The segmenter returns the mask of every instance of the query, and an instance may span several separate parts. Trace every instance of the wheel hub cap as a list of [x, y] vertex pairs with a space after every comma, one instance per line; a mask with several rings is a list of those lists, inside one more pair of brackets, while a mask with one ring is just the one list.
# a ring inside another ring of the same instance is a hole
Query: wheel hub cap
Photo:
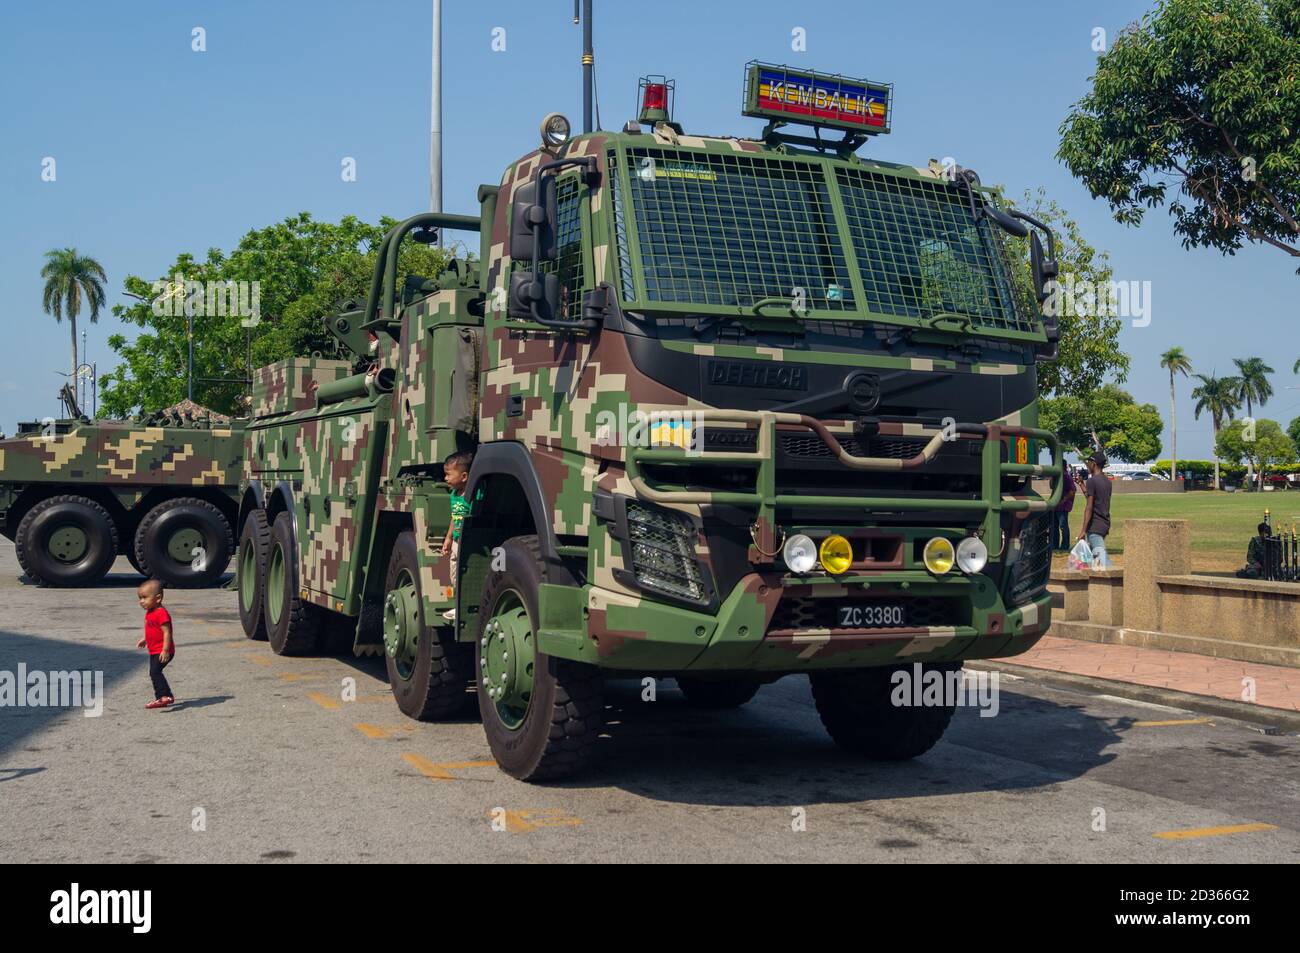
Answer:
[[533, 691], [535, 656], [534, 647], [535, 639], [526, 609], [517, 600], [509, 600], [498, 607], [498, 611], [488, 623], [480, 640], [480, 688], [495, 704], [502, 722], [513, 729], [523, 721]]
[[395, 587], [386, 595], [384, 607], [384, 641], [386, 653], [396, 662], [399, 672], [408, 673], [416, 663], [420, 628], [418, 594], [414, 581], [406, 570], [402, 570]]
[[190, 563], [195, 556], [194, 549], [202, 550], [204, 540], [202, 535], [198, 530], [186, 527], [178, 530], [172, 534], [168, 542], [167, 552], [170, 557], [177, 562]]
[[66, 526], [56, 530], [51, 534], [47, 548], [53, 558], [64, 563], [75, 563], [84, 556], [88, 548], [88, 540], [86, 534], [80, 527]]

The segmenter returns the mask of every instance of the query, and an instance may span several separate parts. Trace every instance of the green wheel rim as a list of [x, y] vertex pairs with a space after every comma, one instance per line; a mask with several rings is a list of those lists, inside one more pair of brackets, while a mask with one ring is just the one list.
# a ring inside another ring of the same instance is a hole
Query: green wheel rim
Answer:
[[241, 604], [246, 613], [253, 610], [256, 587], [256, 557], [254, 545], [250, 543], [245, 546], [240, 558], [239, 569], [239, 584]]
[[286, 575], [286, 567], [283, 549], [277, 544], [272, 547], [268, 567], [266, 601], [269, 621], [272, 627], [278, 624], [284, 608], [285, 596], [284, 590]]
[[393, 589], [386, 594], [384, 608], [384, 637], [385, 651], [393, 661], [396, 670], [402, 681], [409, 681], [413, 673], [418, 660], [419, 640], [422, 629], [418, 591], [414, 577], [408, 569], [402, 568], [399, 572]]
[[194, 556], [194, 551], [197, 547], [201, 552], [204, 547], [204, 537], [200, 531], [192, 527], [180, 527], [170, 537], [167, 544], [167, 552], [170, 558], [179, 563], [192, 563]]
[[62, 526], [54, 531], [50, 536], [46, 548], [50, 556], [60, 563], [70, 564], [75, 563], [84, 557], [89, 547], [89, 540], [87, 534], [80, 526]]
[[499, 720], [508, 730], [518, 730], [525, 720], [533, 694], [536, 659], [533, 625], [521, 596], [515, 590], [508, 590], [500, 596], [480, 640], [480, 691], [486, 693], [493, 703]]

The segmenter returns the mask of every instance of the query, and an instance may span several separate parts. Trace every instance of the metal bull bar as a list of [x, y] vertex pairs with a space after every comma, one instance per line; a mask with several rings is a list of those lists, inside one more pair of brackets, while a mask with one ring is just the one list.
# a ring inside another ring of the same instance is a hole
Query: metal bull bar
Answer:
[[[953, 499], [785, 494], [776, 491], [776, 432], [778, 426], [807, 428], [818, 436], [843, 466], [866, 471], [917, 471], [933, 460], [944, 442], [944, 433], [915, 424], [903, 424], [903, 436], [930, 437], [918, 453], [907, 459], [856, 456], [845, 450], [824, 423], [807, 415], [769, 411], [678, 408], [646, 411], [651, 433], [656, 421], [680, 420], [685, 416], [697, 424], [720, 423], [751, 425], [757, 428], [757, 446], [754, 452], [694, 450], [672, 447], [627, 447], [627, 471], [630, 482], [640, 496], [653, 502], [728, 505], [755, 509], [754, 541], [759, 553], [770, 560], [777, 550], [776, 513], [781, 507], [836, 508], [856, 507], [883, 511], [948, 510], [957, 513], [980, 513], [984, 539], [999, 540], [1001, 515], [1006, 512], [1045, 512], [1059, 504], [1063, 488], [1062, 454], [1057, 436], [1047, 430], [1000, 424], [956, 424], [957, 433], [982, 439], [980, 499]], [[757, 468], [755, 491], [663, 490], [649, 484], [640, 469], [643, 463], [686, 463], [712, 465], [737, 465]], [[1002, 437], [1025, 437], [1049, 446], [1053, 461], [1048, 465], [1002, 461]], [[1003, 495], [1002, 476], [1051, 477], [1053, 490], [1047, 499]]]

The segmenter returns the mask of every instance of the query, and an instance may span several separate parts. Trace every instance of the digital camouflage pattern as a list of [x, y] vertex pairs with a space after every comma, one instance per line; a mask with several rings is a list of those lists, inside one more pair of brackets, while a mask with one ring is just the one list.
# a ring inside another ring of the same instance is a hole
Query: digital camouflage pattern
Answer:
[[[494, 562], [508, 539], [537, 536], [543, 577], [536, 595], [535, 637], [524, 650], [624, 674], [776, 675], [1011, 655], [1032, 646], [1050, 624], [1046, 514], [1059, 496], [1060, 458], [1054, 435], [1038, 430], [1033, 350], [1046, 340], [1040, 321], [1022, 315], [976, 337], [904, 316], [841, 308], [833, 295], [806, 316], [863, 347], [810, 345], [792, 317], [774, 322], [747, 308], [656, 302], [646, 295], [645, 257], [631, 240], [629, 149], [670, 148], [676, 158], [777, 155], [761, 141], [689, 136], [662, 122], [648, 135], [597, 133], [526, 155], [481, 191], [480, 256], [430, 279], [409, 279], [393, 311], [356, 308], [328, 318], [346, 359], [313, 358], [263, 369], [255, 388], [240, 513], [289, 514], [295, 530], [297, 599], [343, 618], [355, 651], [415, 656], [401, 618], [418, 591], [425, 634], [486, 648], [495, 625], [480, 597], [503, 569]], [[510, 257], [513, 198], [545, 162], [593, 156], [596, 176], [560, 169], [559, 257], [542, 268], [561, 279], [560, 321], [588, 316], [584, 294], [609, 290], [600, 318], [587, 330], [559, 330], [509, 316], [511, 276], [532, 266]], [[831, 379], [846, 392], [864, 374], [893, 406], [928, 406], [926, 413], [786, 411], [763, 383]], [[794, 574], [781, 563], [780, 541], [798, 532], [851, 537], [855, 562], [847, 572]], [[452, 516], [441, 462], [464, 448], [476, 451], [457, 579], [440, 550]], [[985, 572], [932, 574], [920, 551], [935, 536], [957, 543], [970, 534], [989, 543]], [[671, 569], [689, 582], [685, 597], [658, 587], [646, 545], [628, 537], [634, 519], [673, 538]], [[662, 438], [634, 446], [616, 423], [637, 416], [686, 418], [699, 442], [688, 451]], [[935, 170], [809, 155], [804, 176], [852, 167], [930, 188], [943, 187]], [[874, 628], [843, 623], [840, 611], [885, 603], [909, 607], [907, 624]], [[419, 586], [385, 587], [397, 569], [396, 540], [413, 533]], [[825, 489], [801, 485], [795, 447], [828, 465]], [[722, 318], [713, 334], [667, 331], [710, 315]], [[992, 291], [953, 299], [984, 308]], [[664, 333], [634, 332], [633, 321], [658, 322]], [[362, 323], [378, 340], [372, 350], [359, 345]], [[742, 382], [714, 389], [705, 373]], [[397, 243], [420, 216], [389, 233]], [[739, 471], [753, 474], [752, 484], [734, 489]], [[1052, 450], [1052, 464], [1037, 463], [1041, 449]], [[745, 333], [723, 334], [739, 318]], [[862, 302], [860, 277], [848, 289]]]

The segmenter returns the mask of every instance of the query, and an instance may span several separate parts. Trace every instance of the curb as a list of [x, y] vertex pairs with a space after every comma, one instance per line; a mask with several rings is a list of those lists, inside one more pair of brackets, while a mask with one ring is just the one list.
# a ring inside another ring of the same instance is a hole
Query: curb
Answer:
[[1300, 732], [1300, 713], [1242, 702], [1126, 682], [999, 662], [966, 662], [966, 667], [973, 670], [996, 671], [1055, 686], [1095, 694], [1105, 694], [1237, 720], [1280, 730]]

